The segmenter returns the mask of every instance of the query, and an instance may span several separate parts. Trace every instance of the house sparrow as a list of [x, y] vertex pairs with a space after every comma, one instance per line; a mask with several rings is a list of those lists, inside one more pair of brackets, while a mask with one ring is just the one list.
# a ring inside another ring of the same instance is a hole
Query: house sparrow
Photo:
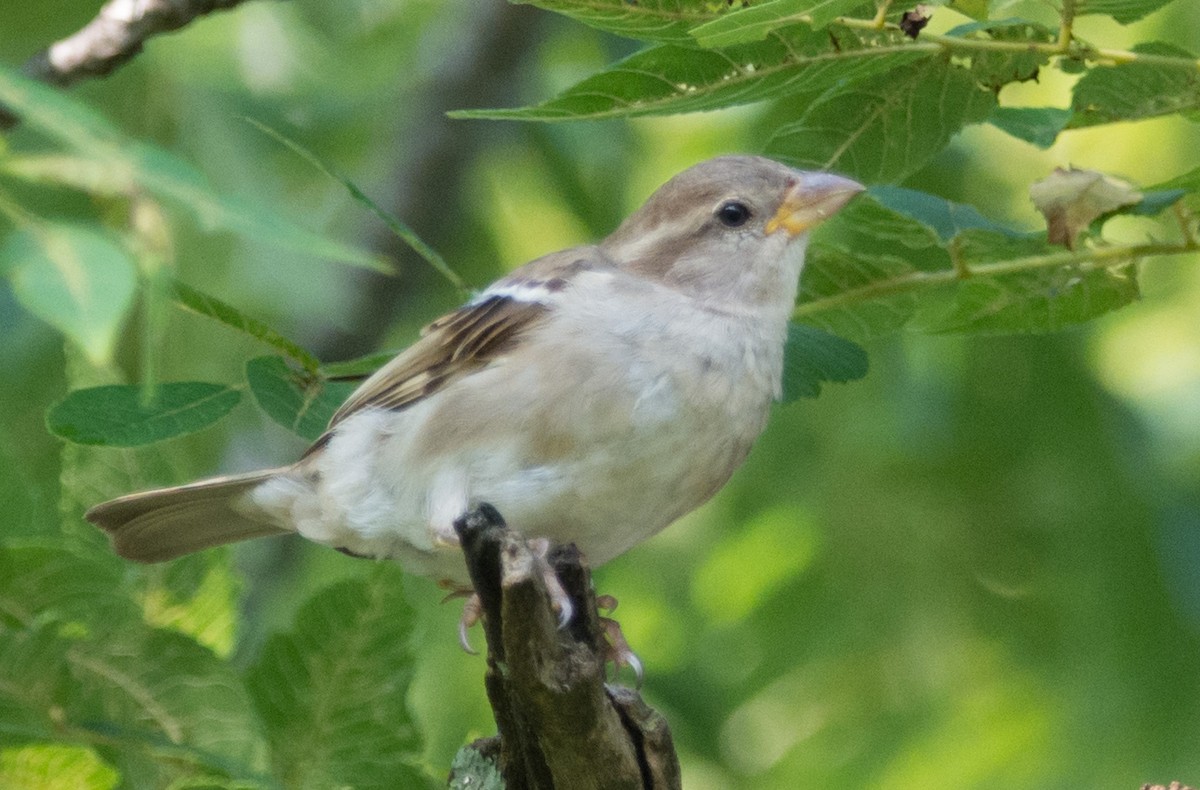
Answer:
[[708, 500], [729, 479], [765, 426], [771, 402], [780, 395], [786, 325], [794, 304], [809, 230], [840, 209], [864, 187], [838, 175], [798, 171], [760, 157], [730, 156], [702, 162], [665, 183], [603, 243], [556, 252], [526, 264], [425, 329], [421, 339], [367, 379], [334, 415], [326, 432], [293, 465], [124, 496], [91, 508], [85, 517], [108, 532], [120, 556], [151, 563], [243, 539], [293, 532], [354, 555], [398, 560], [407, 570], [462, 587], [469, 583], [452, 522], [477, 503], [491, 503], [526, 538], [576, 544], [593, 566], [607, 562]]

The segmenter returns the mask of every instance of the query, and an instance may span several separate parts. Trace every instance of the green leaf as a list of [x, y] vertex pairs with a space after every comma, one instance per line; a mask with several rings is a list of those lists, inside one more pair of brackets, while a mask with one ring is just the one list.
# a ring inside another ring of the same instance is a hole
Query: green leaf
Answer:
[[1155, 216], [1176, 203], [1188, 194], [1188, 190], [1182, 189], [1167, 189], [1147, 192], [1142, 192], [1142, 199], [1135, 204], [1119, 208], [1112, 214], [1124, 214], [1140, 216]]
[[[1125, 263], [1111, 268], [1084, 268], [1079, 265], [1032, 269], [994, 277], [971, 277], [961, 283], [940, 305], [934, 299], [926, 302], [914, 328], [932, 332], [1051, 332], [1087, 321], [1135, 301], [1139, 293], [1134, 266]], [[1043, 254], [1047, 248], [1041, 239], [1014, 239], [983, 231], [973, 231], [963, 235], [960, 253], [967, 266], [1010, 260]]]
[[63, 154], [46, 154], [42, 155], [13, 156], [0, 158], [0, 173], [35, 183], [58, 185], [75, 188], [94, 195], [110, 197], [129, 194], [135, 186], [130, 170], [123, 165], [92, 157]]
[[372, 374], [396, 356], [400, 352], [390, 351], [376, 353], [353, 359], [322, 365], [320, 373], [327, 379], [363, 380]]
[[[1032, 47], [1028, 49], [1012, 51], [976, 50], [969, 53], [968, 67], [980, 84], [997, 91], [1009, 83], [1037, 79], [1040, 68], [1049, 62], [1050, 54]], [[1014, 44], [1038, 45], [1052, 43], [1057, 40], [1057, 33], [1037, 23], [1019, 18], [973, 22], [956, 27], [946, 33], [947, 37], [979, 41], [993, 41]]]
[[259, 242], [333, 260], [386, 274], [394, 274], [393, 266], [378, 254], [346, 245], [289, 220], [279, 213], [242, 199], [217, 193], [206, 184], [202, 175], [186, 162], [163, 150], [135, 142], [128, 148], [128, 157], [135, 172], [135, 179], [147, 189], [193, 214], [207, 230], [225, 229]]
[[99, 626], [106, 630], [118, 623], [136, 620], [141, 614], [131, 599], [119, 590], [125, 567], [109, 554], [85, 557], [63, 548], [40, 546], [0, 546], [0, 626], [20, 627], [43, 621]]
[[513, 0], [518, 3], [531, 5], [561, 13], [592, 27], [625, 37], [666, 42], [690, 42], [689, 30], [693, 26], [715, 18], [718, 14], [710, 0], [639, 0], [635, 3], [628, 0], [543, 0]]
[[795, 320], [817, 327], [837, 336], [863, 340], [897, 331], [907, 323], [916, 312], [918, 302], [915, 294], [908, 291], [894, 293], [886, 286], [915, 271], [911, 264], [896, 256], [854, 254], [837, 247], [814, 243], [809, 246], [802, 276], [799, 304], [793, 315]]
[[110, 385], [76, 390], [50, 408], [47, 415], [47, 425], [51, 433], [69, 441], [81, 444], [129, 447], [146, 444], [198, 431], [213, 424], [230, 412], [241, 399], [241, 392], [224, 385], [199, 382], [176, 382], [159, 385], [150, 403], [142, 401], [142, 388], [126, 385]]
[[14, 294], [24, 307], [62, 332], [79, 346], [93, 365], [100, 366], [110, 361], [121, 324], [131, 306], [136, 286], [136, 269], [127, 252], [99, 232], [86, 227], [38, 222], [19, 229], [10, 235], [0, 247], [0, 267], [11, 281]]
[[150, 629], [140, 626], [112, 630], [88, 640], [73, 640], [66, 653], [70, 679], [69, 697], [55, 701], [69, 721], [102, 734], [100, 753], [120, 769], [125, 783], [132, 787], [158, 787], [177, 774], [216, 773], [220, 776], [257, 777], [266, 765], [266, 742], [245, 687], [231, 666], [186, 636], [173, 632]]
[[1072, 103], [1072, 117], [1068, 128], [1077, 128], [1106, 123], [1182, 113], [1190, 113], [1200, 110], [1200, 71], [1196, 68], [1194, 55], [1173, 45], [1161, 43], [1148, 43], [1134, 47], [1134, 53], [1177, 58], [1191, 62], [1190, 68], [1165, 68], [1160, 64], [1135, 61], [1119, 65], [1093, 68], [1076, 83]]
[[[792, 318], [848, 338], [865, 338], [907, 327], [924, 332], [1048, 332], [1085, 321], [1129, 303], [1138, 297], [1135, 270], [1127, 258], [1108, 266], [1084, 253], [1074, 254], [1057, 249], [1041, 236], [1000, 233], [980, 227], [959, 231], [951, 243], [958, 265], [918, 268], [902, 258], [873, 250], [847, 248], [817, 241], [810, 245], [801, 282], [801, 298]], [[888, 211], [879, 205], [875, 212]]]
[[51, 138], [78, 150], [92, 155], [99, 160], [121, 160], [122, 135], [109, 121], [86, 105], [72, 98], [64, 92], [20, 75], [10, 68], [0, 66], [0, 102], [18, 114], [27, 126], [38, 129]]
[[268, 731], [275, 773], [288, 788], [373, 787], [416, 787], [425, 784], [414, 767], [420, 753], [420, 739], [405, 700], [415, 667], [409, 647], [414, 617], [402, 591], [403, 573], [392, 565], [379, 565], [369, 580], [343, 581], [317, 594], [300, 609], [293, 632], [272, 636], [248, 676], [249, 688]]
[[771, 32], [789, 23], [803, 22], [815, 29], [820, 29], [852, 9], [863, 5], [862, 0], [771, 0], [760, 5], [752, 5], [732, 12], [694, 28], [691, 33], [701, 46], [711, 48], [729, 46], [763, 39]]
[[172, 286], [173, 295], [179, 304], [201, 315], [211, 318], [261, 341], [281, 351], [308, 371], [315, 373], [320, 367], [320, 361], [306, 350], [294, 342], [279, 333], [263, 322], [246, 315], [231, 305], [176, 280]]
[[317, 439], [327, 426], [334, 412], [356, 387], [354, 383], [334, 382], [299, 373], [290, 368], [282, 357], [275, 356], [253, 358], [245, 364], [247, 381], [259, 407], [275, 421], [310, 441]]
[[56, 623], [28, 629], [0, 628], [0, 742], [7, 746], [42, 741], [56, 740], [59, 727], [53, 718], [58, 704], [71, 694], [66, 661], [68, 644], [58, 637]]
[[1051, 147], [1072, 116], [1071, 110], [1057, 108], [1007, 107], [997, 107], [988, 118], [988, 122], [1012, 136], [1043, 149]]
[[39, 744], [0, 751], [0, 787], [15, 788], [42, 788], [46, 790], [77, 788], [91, 790], [111, 790], [116, 787], [120, 779], [118, 773], [98, 757], [94, 751], [86, 747], [57, 744]]
[[675, 45], [662, 45], [639, 52], [588, 78], [542, 104], [526, 108], [455, 111], [451, 117], [537, 121], [630, 117], [711, 110], [765, 100], [795, 93], [820, 92], [894, 70], [916, 60], [931, 57], [929, 52], [912, 50], [897, 32], [860, 33], [838, 28], [834, 45], [829, 31], [814, 31], [801, 24], [772, 33], [765, 41], [715, 51]]
[[916, 171], [937, 154], [964, 125], [985, 120], [995, 107], [995, 93], [980, 89], [969, 71], [952, 65], [946, 58], [934, 57], [911, 63], [846, 88], [833, 89], [812, 103], [800, 119], [777, 130], [766, 144], [766, 154], [801, 167], [822, 170], [836, 170], [869, 182], [894, 182]]
[[971, 229], [986, 229], [1009, 235], [1018, 234], [1016, 230], [1007, 228], [981, 215], [973, 206], [951, 202], [925, 192], [894, 186], [876, 186], [869, 189], [868, 194], [881, 205], [892, 211], [911, 218], [934, 230], [942, 242], [948, 242], [962, 232]]
[[268, 126], [250, 117], [244, 119], [261, 131], [287, 147], [329, 178], [342, 185], [354, 200], [365, 207], [378, 218], [399, 238], [459, 290], [466, 294], [469, 290], [461, 277], [451, 269], [442, 256], [426, 243], [405, 223], [381, 207], [348, 178], [334, 172], [326, 163], [305, 147]]
[[868, 373], [868, 359], [865, 350], [855, 343], [811, 326], [790, 323], [785, 347], [782, 402], [786, 403], [802, 398], [816, 398], [820, 393], [822, 384], [828, 382], [843, 383], [863, 378]]
[[[93, 161], [90, 172], [102, 167], [112, 178], [102, 193], [110, 194], [114, 184], [138, 185], [190, 212], [207, 228], [231, 230], [262, 242], [388, 273], [392, 269], [376, 254], [343, 244], [286, 219], [277, 213], [240, 199], [220, 195], [205, 184], [202, 175], [190, 165], [167, 151], [126, 137], [105, 119], [75, 99], [0, 67], [0, 102], [20, 114], [25, 124], [74, 149]], [[72, 185], [82, 186], [88, 174], [82, 172]]]
[[1107, 14], [1123, 24], [1134, 22], [1172, 2], [1172, 0], [1078, 0], [1076, 8], [1076, 15], [1093, 14]]

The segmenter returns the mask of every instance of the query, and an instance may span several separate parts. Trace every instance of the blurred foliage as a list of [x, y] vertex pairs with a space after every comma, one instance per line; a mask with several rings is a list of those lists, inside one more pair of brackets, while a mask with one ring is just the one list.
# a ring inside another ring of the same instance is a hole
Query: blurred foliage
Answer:
[[[707, 155], [746, 150], [857, 175], [872, 188], [814, 239], [790, 342], [788, 396], [746, 466], [711, 504], [597, 573], [601, 588], [621, 600], [621, 624], [648, 667], [647, 697], [670, 718], [691, 790], [748, 787], [1138, 787], [1143, 782], [1200, 779], [1200, 266], [1192, 245], [1200, 199], [1199, 7], [1165, 0], [955, 0], [913, 41], [893, 28], [905, 6], [777, 0], [747, 6], [702, 0], [533, 0], [528, 5], [430, 0], [250, 3], [159, 38], [114, 75], [56, 92], [16, 76], [27, 57], [88, 22], [96, 2], [6, 8], [0, 47], [0, 98], [24, 118], [0, 142], [0, 357], [8, 378], [0, 400], [0, 787], [433, 787], [464, 740], [493, 731], [476, 659], [462, 654], [453, 637], [457, 613], [430, 582], [282, 537], [138, 569], [117, 560], [80, 514], [90, 504], [137, 488], [292, 461], [359, 377], [463, 297], [455, 277], [477, 288], [533, 256], [604, 235], [661, 181]], [[1132, 186], [1117, 210], [1070, 223], [1071, 252], [1049, 241], [1028, 189], [1068, 165], [1120, 177]], [[546, 126], [464, 118], [570, 120]]]

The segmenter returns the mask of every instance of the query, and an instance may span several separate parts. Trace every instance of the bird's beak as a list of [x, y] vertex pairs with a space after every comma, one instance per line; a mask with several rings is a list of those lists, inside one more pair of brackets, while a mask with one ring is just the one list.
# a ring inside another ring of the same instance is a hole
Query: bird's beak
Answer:
[[794, 237], [811, 229], [827, 219], [844, 207], [857, 194], [866, 188], [857, 182], [844, 177], [825, 173], [802, 173], [794, 186], [790, 188], [777, 212], [766, 224], [765, 232], [769, 235], [781, 230]]

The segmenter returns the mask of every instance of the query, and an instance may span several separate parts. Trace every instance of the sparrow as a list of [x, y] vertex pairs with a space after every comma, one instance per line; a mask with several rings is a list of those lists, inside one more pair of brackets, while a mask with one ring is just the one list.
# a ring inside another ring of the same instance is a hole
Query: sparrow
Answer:
[[670, 179], [601, 243], [552, 253], [524, 265], [425, 328], [420, 339], [364, 381], [335, 413], [325, 433], [292, 465], [122, 496], [91, 508], [85, 517], [108, 533], [119, 556], [152, 563], [248, 538], [292, 533], [356, 556], [396, 560], [407, 570], [462, 589], [470, 583], [452, 523], [472, 507], [488, 502], [524, 537], [546, 543], [575, 543], [593, 567], [609, 561], [704, 503], [728, 481], [766, 425], [771, 403], [780, 396], [787, 323], [796, 299], [809, 231], [843, 207], [863, 186], [839, 175], [800, 171], [758, 156], [725, 156], [699, 163]]

